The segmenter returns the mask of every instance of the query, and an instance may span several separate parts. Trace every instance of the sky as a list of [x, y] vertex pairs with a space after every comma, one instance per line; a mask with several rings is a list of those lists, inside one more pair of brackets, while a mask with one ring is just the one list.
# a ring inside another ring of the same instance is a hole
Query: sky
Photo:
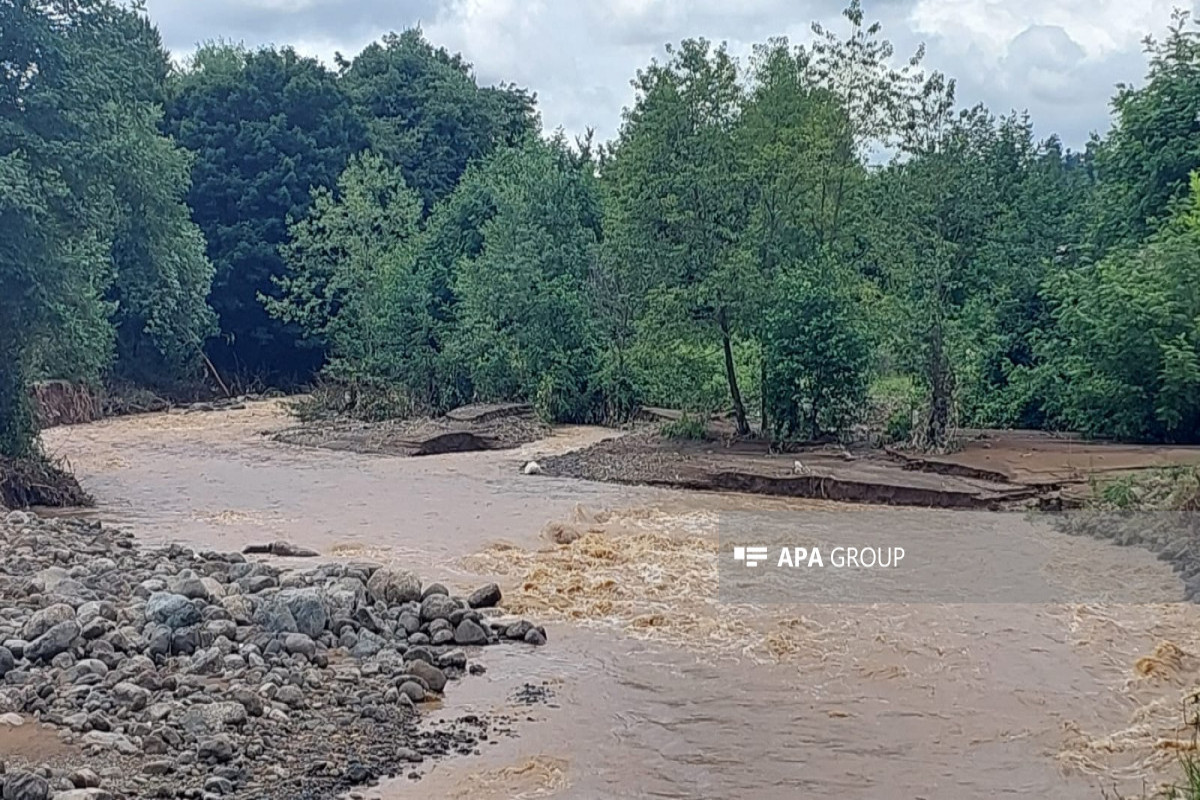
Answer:
[[[634, 100], [630, 81], [637, 70], [663, 54], [663, 44], [697, 36], [727, 42], [731, 52], [745, 58], [754, 44], [782, 34], [798, 44], [809, 40], [812, 20], [838, 25], [842, 0], [147, 0], [148, 11], [174, 56], [183, 57], [200, 42], [219, 39], [251, 45], [287, 45], [331, 63], [335, 51], [350, 56], [383, 34], [419, 25], [432, 43], [460, 53], [473, 64], [479, 83], [512, 82], [536, 91], [545, 129], [578, 134], [592, 126], [602, 141], [617, 135], [623, 109]], [[1103, 132], [1109, 125], [1109, 102], [1116, 82], [1140, 83], [1146, 68], [1141, 39], [1167, 30], [1174, 6], [1194, 8], [1200, 0], [862, 0], [867, 19], [883, 23], [883, 34], [895, 44], [898, 60], [926, 43], [925, 67], [940, 70], [957, 79], [960, 106], [983, 102], [996, 113], [1029, 110], [1039, 137], [1057, 133], [1069, 147], [1082, 148], [1092, 131]]]

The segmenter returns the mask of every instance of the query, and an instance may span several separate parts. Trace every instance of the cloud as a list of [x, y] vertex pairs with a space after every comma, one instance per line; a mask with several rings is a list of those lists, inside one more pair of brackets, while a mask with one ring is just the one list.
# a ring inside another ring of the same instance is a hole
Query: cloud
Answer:
[[[148, 9], [171, 49], [185, 52], [204, 39], [224, 38], [252, 45], [290, 43], [305, 53], [329, 59], [336, 50], [351, 55], [384, 33], [420, 24], [433, 42], [464, 54], [483, 83], [514, 82], [537, 92], [545, 125], [577, 133], [594, 126], [602, 139], [614, 136], [619, 128], [622, 108], [634, 99], [630, 81], [637, 70], [663, 54], [663, 44], [694, 36], [729, 42], [731, 53], [746, 58], [753, 44], [777, 35], [807, 42], [811, 20], [817, 19], [840, 30], [836, 6], [825, 0], [625, 0], [207, 0], [148, 0]], [[1081, 147], [1090, 131], [1108, 126], [1108, 102], [1117, 81], [1138, 82], [1146, 66], [1139, 42], [1145, 34], [1164, 30], [1176, 0], [889, 0], [865, 0], [867, 17], [884, 21], [884, 33], [896, 43], [898, 57], [904, 57], [923, 41], [927, 43], [926, 65], [958, 78], [960, 104], [983, 102], [998, 113], [1029, 108], [1040, 135], [1058, 132], [1070, 146]]]

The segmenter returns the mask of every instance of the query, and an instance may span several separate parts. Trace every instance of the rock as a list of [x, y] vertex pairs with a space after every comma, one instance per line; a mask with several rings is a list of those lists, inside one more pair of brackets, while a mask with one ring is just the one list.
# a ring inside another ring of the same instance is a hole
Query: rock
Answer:
[[286, 652], [294, 655], [298, 654], [303, 655], [310, 660], [315, 656], [316, 650], [316, 644], [310, 636], [300, 633], [289, 633], [284, 636], [283, 645]]
[[49, 606], [34, 613], [22, 628], [21, 637], [27, 641], [32, 641], [43, 635], [56, 625], [76, 619], [75, 610], [69, 605], [60, 603]]
[[254, 613], [253, 622], [268, 632], [277, 634], [291, 632], [298, 632], [295, 618], [284, 597], [276, 596], [261, 603]]
[[282, 539], [268, 544], [258, 545], [248, 545], [243, 550], [243, 554], [268, 554], [278, 557], [297, 557], [301, 558], [316, 557], [320, 555], [317, 551], [295, 545]]
[[525, 634], [524, 641], [532, 645], [539, 646], [546, 644], [546, 638], [544, 633], [537, 628], [532, 628]]
[[466, 667], [467, 663], [467, 655], [462, 649], [452, 649], [440, 655], [437, 660], [438, 666], [445, 668], [456, 668], [461, 669]]
[[524, 640], [525, 635], [532, 628], [532, 624], [525, 620], [521, 620], [508, 626], [504, 632], [504, 636], [509, 639], [516, 640]]
[[401, 693], [409, 698], [412, 702], [417, 703], [424, 702], [426, 695], [422, 686], [414, 681], [404, 681], [398, 688]]
[[204, 762], [211, 762], [224, 763], [232, 760], [234, 755], [234, 748], [232, 740], [226, 735], [221, 734], [201, 741], [197, 750], [197, 758]]
[[434, 594], [428, 596], [420, 605], [420, 621], [425, 622], [430, 622], [437, 619], [449, 620], [453, 613], [461, 609], [458, 601], [446, 595]]
[[183, 729], [194, 736], [219, 732], [227, 726], [239, 726], [246, 722], [247, 716], [246, 708], [240, 703], [227, 701], [192, 706], [179, 715], [178, 722]]
[[75, 788], [81, 789], [88, 788], [94, 788], [100, 786], [100, 777], [92, 770], [88, 768], [81, 768], [71, 773], [68, 778]]
[[50, 796], [50, 787], [48, 782], [41, 776], [26, 771], [18, 771], [4, 777], [3, 800], [47, 800]]
[[96, 787], [88, 788], [76, 789], [60, 792], [53, 795], [53, 800], [115, 800], [115, 796], [109, 791]]
[[13, 728], [22, 726], [24, 724], [24, 720], [21, 715], [13, 712], [7, 712], [9, 713], [0, 714], [0, 728]]
[[441, 583], [431, 583], [423, 590], [421, 598], [423, 600], [427, 597], [435, 594], [446, 595], [450, 594], [449, 590]]
[[14, 669], [15, 665], [15, 659], [12, 651], [5, 647], [0, 646], [0, 679], [10, 671]]
[[473, 591], [468, 598], [468, 605], [472, 608], [491, 608], [496, 606], [500, 603], [502, 595], [500, 588], [497, 584], [493, 583], [488, 584]]
[[147, 620], [156, 624], [165, 626], [173, 631], [182, 628], [197, 624], [201, 621], [201, 614], [192, 601], [182, 595], [165, 592], [154, 592], [146, 602], [145, 613]]
[[486, 645], [489, 640], [487, 634], [479, 624], [469, 619], [465, 619], [456, 627], [454, 639], [456, 643], [462, 645]]
[[277, 701], [286, 705], [292, 708], [299, 708], [305, 706], [305, 699], [302, 690], [295, 686], [288, 685], [280, 688], [275, 697]]
[[387, 568], [380, 568], [373, 573], [367, 583], [367, 591], [374, 600], [389, 606], [394, 606], [407, 602], [420, 600], [422, 592], [420, 579], [412, 572], [407, 570]]
[[122, 682], [114, 685], [112, 693], [115, 699], [133, 711], [140, 711], [148, 706], [151, 695], [149, 691], [137, 685], [127, 682]]
[[407, 661], [404, 668], [410, 673], [422, 679], [432, 691], [442, 693], [447, 682], [447, 678], [442, 670], [422, 660]]
[[542, 474], [542, 467], [535, 461], [529, 461], [524, 466], [522, 471], [524, 475], [537, 475]]
[[59, 654], [68, 650], [75, 638], [79, 636], [81, 631], [79, 624], [73, 618], [56, 624], [36, 639], [29, 643], [24, 652], [25, 657], [32, 661], [48, 661]]
[[121, 734], [113, 732], [105, 732], [94, 730], [84, 735], [82, 739], [83, 744], [97, 747], [104, 750], [114, 750], [123, 755], [136, 755], [142, 751], [127, 737]]
[[328, 622], [328, 614], [324, 603], [318, 591], [314, 589], [300, 589], [280, 593], [295, 622], [295, 631], [315, 639], [324, 631]]

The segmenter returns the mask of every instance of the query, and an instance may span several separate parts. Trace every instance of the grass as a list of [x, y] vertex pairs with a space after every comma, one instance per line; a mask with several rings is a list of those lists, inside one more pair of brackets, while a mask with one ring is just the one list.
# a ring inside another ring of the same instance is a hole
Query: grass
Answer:
[[1093, 506], [1100, 510], [1111, 511], [1200, 511], [1200, 466], [1174, 466], [1164, 468], [1140, 471], [1136, 473], [1106, 480], [1092, 478]]
[[706, 423], [704, 419], [689, 414], [685, 411], [679, 419], [664, 423], [660, 429], [661, 436], [671, 439], [702, 440], [707, 438]]

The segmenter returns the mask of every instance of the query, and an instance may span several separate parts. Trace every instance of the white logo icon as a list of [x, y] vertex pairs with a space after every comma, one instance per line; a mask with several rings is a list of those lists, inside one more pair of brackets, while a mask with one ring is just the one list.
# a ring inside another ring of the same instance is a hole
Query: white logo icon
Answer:
[[744, 547], [734, 546], [734, 559], [738, 561], [744, 561], [747, 567], [756, 567], [761, 561], [765, 561], [768, 555], [768, 548], [765, 546], [754, 546]]

